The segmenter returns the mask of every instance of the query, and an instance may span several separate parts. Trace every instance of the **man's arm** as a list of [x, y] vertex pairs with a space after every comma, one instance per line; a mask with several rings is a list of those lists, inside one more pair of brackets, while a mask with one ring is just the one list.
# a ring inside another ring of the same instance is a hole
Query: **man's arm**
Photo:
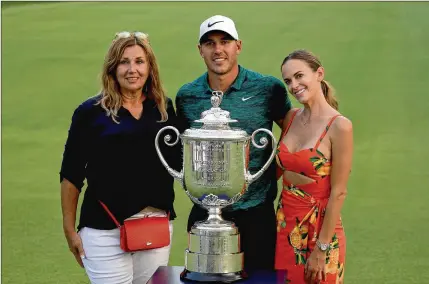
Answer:
[[183, 95], [180, 88], [177, 94], [175, 100], [176, 109], [177, 123], [178, 129], [180, 133], [182, 133], [187, 129], [190, 127], [189, 121], [188, 120], [185, 115], [184, 110], [184, 104]]
[[283, 124], [284, 119], [280, 119], [274, 122], [277, 124], [280, 128], [281, 128]]
[[270, 112], [272, 120], [282, 129], [283, 124], [283, 120], [292, 107], [291, 101], [289, 99], [286, 88], [282, 82], [276, 78], [272, 77], [273, 81], [271, 91], [272, 92], [271, 97]]

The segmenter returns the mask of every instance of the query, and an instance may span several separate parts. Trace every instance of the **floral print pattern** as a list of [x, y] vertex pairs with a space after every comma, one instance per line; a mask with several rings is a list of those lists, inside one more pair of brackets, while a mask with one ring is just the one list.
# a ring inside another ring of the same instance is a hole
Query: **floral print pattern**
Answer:
[[314, 168], [316, 172], [319, 176], [324, 177], [330, 175], [331, 168], [331, 164], [329, 160], [318, 150], [316, 150], [316, 153], [320, 156], [313, 156], [310, 158], [310, 162], [312, 163]]
[[[287, 240], [292, 249], [295, 256], [295, 265], [304, 267], [311, 252], [309, 248], [309, 242], [315, 243], [318, 237], [317, 232], [314, 228], [318, 226], [318, 219], [319, 217], [323, 218], [326, 208], [323, 208], [322, 213], [317, 205], [314, 205], [305, 215], [301, 220], [296, 216], [293, 228], [287, 234]], [[328, 283], [340, 283], [344, 275], [344, 263], [340, 261], [340, 242], [335, 232], [326, 257], [326, 268], [328, 279], [335, 279], [335, 281], [325, 282]], [[287, 232], [286, 219], [283, 209], [282, 202], [279, 202], [276, 215], [277, 217], [277, 233]], [[293, 185], [283, 188], [289, 194], [299, 198], [306, 198], [310, 200], [314, 199], [308, 193]], [[285, 283], [298, 283], [288, 278]], [[312, 231], [313, 235], [309, 236], [310, 231]], [[309, 230], [309, 226], [313, 228], [313, 230]]]
[[[332, 163], [318, 148], [332, 123], [338, 115], [332, 117], [313, 148], [304, 149], [291, 153], [282, 140], [287, 133], [297, 112], [295, 111], [280, 140], [276, 157], [278, 168], [278, 177], [283, 176], [283, 188], [276, 213], [277, 219], [277, 236], [275, 262], [275, 269], [287, 269], [287, 278], [285, 283], [299, 284], [304, 283], [304, 268], [307, 261], [314, 248], [323, 223], [331, 189], [330, 178]], [[344, 231], [340, 219], [336, 226], [326, 257], [326, 263], [327, 279], [319, 284], [334, 284], [341, 283], [344, 276], [345, 248], [345, 238]], [[290, 172], [303, 175], [315, 181], [306, 184], [295, 185], [290, 182], [284, 172], [286, 168]]]

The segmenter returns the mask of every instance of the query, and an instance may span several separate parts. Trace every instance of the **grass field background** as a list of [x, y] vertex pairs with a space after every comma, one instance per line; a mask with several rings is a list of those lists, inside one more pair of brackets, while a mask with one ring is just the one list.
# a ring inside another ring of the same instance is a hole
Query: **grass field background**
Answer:
[[[58, 173], [71, 116], [78, 104], [99, 90], [99, 76], [104, 56], [115, 32], [126, 30], [140, 30], [148, 33], [159, 61], [163, 82], [171, 99], [181, 85], [199, 76], [206, 69], [196, 47], [200, 23], [210, 15], [223, 14], [235, 19], [244, 46], [239, 62], [248, 68], [280, 78], [279, 66], [283, 58], [294, 49], [306, 48], [320, 56], [325, 67], [327, 78], [336, 88], [340, 102], [340, 110], [354, 122], [355, 146], [353, 169], [349, 184], [349, 193], [343, 211], [343, 218], [348, 239], [345, 283], [429, 283], [429, 180], [428, 167], [429, 147], [428, 84], [429, 74], [429, 3], [370, 2], [280, 3], [227, 3], [156, 2], [98, 3], [69, 2], [19, 5], [2, 4], [2, 246], [2, 283], [14, 284], [29, 283], [88, 283], [83, 269], [79, 268], [67, 247], [62, 230]], [[185, 229], [191, 203], [177, 184], [175, 205], [177, 212], [170, 265], [183, 265], [187, 237]]]

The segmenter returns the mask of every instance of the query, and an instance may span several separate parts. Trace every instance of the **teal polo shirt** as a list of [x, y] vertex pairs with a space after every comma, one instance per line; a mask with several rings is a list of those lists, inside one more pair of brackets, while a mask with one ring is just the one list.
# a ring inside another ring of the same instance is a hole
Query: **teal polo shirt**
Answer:
[[[220, 108], [229, 111], [232, 119], [238, 120], [238, 122], [229, 124], [233, 128], [237, 127], [245, 131], [250, 135], [259, 128], [264, 128], [272, 131], [273, 122], [284, 118], [286, 114], [292, 107], [283, 83], [278, 79], [272, 76], [266, 76], [239, 66], [239, 73], [236, 79], [229, 89], [224, 94]], [[201, 118], [202, 111], [212, 108], [210, 98], [213, 91], [208, 84], [208, 76], [207, 72], [192, 82], [184, 85], [180, 88], [176, 96], [176, 111], [182, 131], [191, 127], [200, 128], [202, 124], [193, 121]], [[275, 165], [274, 160], [264, 174], [250, 185], [247, 191], [239, 201], [232, 205], [232, 210], [245, 209], [256, 206], [265, 202], [273, 202], [277, 194], [277, 183], [275, 175]], [[259, 149], [250, 144], [250, 157], [249, 170], [251, 174], [256, 173], [266, 163], [271, 153], [272, 149], [271, 144], [264, 149]], [[256, 137], [256, 141], [268, 135], [260, 132]]]

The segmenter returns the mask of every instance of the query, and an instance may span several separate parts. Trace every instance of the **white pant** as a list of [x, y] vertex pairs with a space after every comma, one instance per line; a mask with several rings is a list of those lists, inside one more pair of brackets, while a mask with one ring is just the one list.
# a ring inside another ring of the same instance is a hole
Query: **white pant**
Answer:
[[99, 230], [86, 227], [82, 228], [79, 233], [81, 237], [86, 257], [82, 260], [87, 274], [92, 284], [146, 284], [158, 267], [168, 265], [173, 229], [172, 223], [170, 220], [170, 245], [165, 247], [150, 250], [146, 250], [130, 253], [124, 252], [120, 247], [120, 234], [119, 229], [107, 230]]

